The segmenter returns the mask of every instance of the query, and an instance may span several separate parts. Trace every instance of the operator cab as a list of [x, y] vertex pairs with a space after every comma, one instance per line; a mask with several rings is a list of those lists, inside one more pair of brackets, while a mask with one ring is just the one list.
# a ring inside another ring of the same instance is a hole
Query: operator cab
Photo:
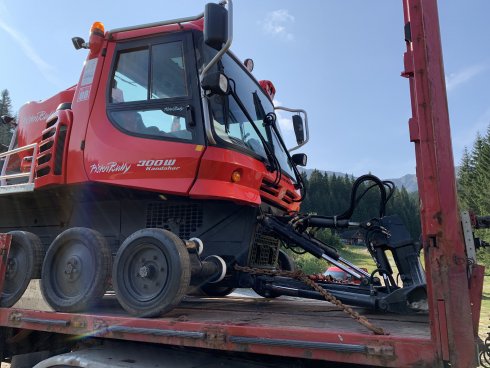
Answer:
[[163, 139], [192, 141], [197, 135], [192, 127], [193, 122], [188, 112], [191, 108], [192, 100], [188, 81], [190, 77], [187, 72], [188, 63], [184, 61], [184, 45], [183, 40], [165, 40], [155, 39], [151, 41], [135, 42], [131, 45], [121, 44], [116, 52], [114, 68], [108, 90], [108, 103], [107, 110], [109, 118], [113, 124], [127, 134], [156, 139]]

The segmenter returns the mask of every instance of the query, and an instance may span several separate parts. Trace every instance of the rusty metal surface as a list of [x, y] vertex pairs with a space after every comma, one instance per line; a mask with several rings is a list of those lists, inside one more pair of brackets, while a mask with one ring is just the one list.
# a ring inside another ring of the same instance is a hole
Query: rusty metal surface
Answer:
[[12, 236], [8, 234], [0, 234], [0, 290], [3, 290], [5, 275], [7, 268], [7, 262], [10, 246]]
[[485, 267], [480, 265], [473, 265], [472, 270], [470, 281], [470, 295], [471, 305], [473, 324], [474, 335], [478, 337], [479, 330], [479, 326], [481, 310], [481, 304], [483, 292], [483, 285], [484, 281]]
[[211, 298], [197, 298], [189, 297], [176, 309], [164, 317], [153, 319], [132, 318], [127, 315], [112, 297], [106, 297], [100, 307], [89, 314], [71, 314], [19, 309], [0, 309], [0, 325], [84, 336], [97, 336], [118, 339], [224, 350], [253, 352], [264, 354], [396, 367], [423, 364], [433, 366], [434, 352], [431, 344], [427, 316], [421, 315], [406, 316], [369, 314], [361, 310], [391, 335], [385, 337], [367, 334], [365, 328], [347, 316], [341, 309], [326, 302], [301, 300], [293, 298], [270, 299], [243, 297]]
[[445, 364], [460, 367], [476, 367], [475, 342], [473, 332], [467, 274], [467, 264], [457, 205], [454, 162], [453, 158], [440, 35], [437, 4], [436, 0], [403, 0], [407, 50], [404, 56], [405, 69], [401, 75], [409, 78], [412, 107], [412, 117], [409, 121], [410, 140], [414, 142], [417, 166], [416, 171], [420, 197], [421, 211], [422, 237], [426, 263], [427, 283], [431, 324], [431, 335], [439, 357], [447, 362], [439, 361], [437, 366], [441, 367]]

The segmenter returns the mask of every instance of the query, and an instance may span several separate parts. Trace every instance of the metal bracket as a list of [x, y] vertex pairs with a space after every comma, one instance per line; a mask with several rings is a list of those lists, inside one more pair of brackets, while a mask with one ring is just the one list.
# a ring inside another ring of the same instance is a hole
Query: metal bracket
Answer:
[[469, 261], [468, 266], [471, 275], [472, 266], [476, 261], [476, 249], [474, 241], [473, 231], [471, 219], [470, 215], [468, 211], [461, 211], [461, 219], [463, 234], [464, 239], [466, 248], [466, 254]]

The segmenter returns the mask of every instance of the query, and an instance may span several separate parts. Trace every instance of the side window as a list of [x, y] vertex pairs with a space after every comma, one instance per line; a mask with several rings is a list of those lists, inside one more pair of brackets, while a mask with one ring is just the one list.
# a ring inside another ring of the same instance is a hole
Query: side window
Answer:
[[116, 61], [113, 76], [110, 82], [110, 92], [108, 108], [109, 119], [121, 130], [129, 134], [150, 136], [159, 139], [193, 140], [195, 132], [191, 127], [192, 121], [191, 105], [192, 101], [188, 88], [188, 83], [186, 75], [186, 64], [184, 58], [183, 41], [162, 43], [149, 46], [123, 50], [116, 55]]
[[111, 102], [116, 103], [136, 101], [146, 100], [148, 95], [148, 85], [149, 49], [144, 49], [142, 50], [137, 50], [120, 53], [117, 62], [116, 69], [112, 83]]
[[173, 42], [171, 43], [157, 45], [152, 48], [152, 69], [151, 84], [152, 88], [151, 95], [151, 99], [156, 99], [180, 97], [187, 96], [187, 85], [185, 75], [183, 52], [181, 42]]
[[140, 135], [146, 135], [158, 137], [163, 137], [190, 140], [192, 139], [192, 132], [186, 128], [186, 120], [184, 113], [181, 117], [177, 114], [185, 112], [186, 106], [175, 106], [171, 112], [166, 112], [165, 109], [156, 109], [142, 110], [138, 109], [116, 110], [109, 113], [110, 118], [124, 131]]

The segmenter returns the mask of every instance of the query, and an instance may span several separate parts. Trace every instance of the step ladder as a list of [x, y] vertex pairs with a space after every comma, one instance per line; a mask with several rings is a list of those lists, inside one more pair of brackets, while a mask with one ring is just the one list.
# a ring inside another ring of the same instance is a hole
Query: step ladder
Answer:
[[[3, 164], [0, 175], [0, 195], [24, 192], [30, 192], [34, 190], [34, 171], [38, 150], [38, 146], [36, 142], [25, 146], [9, 150], [3, 153], [0, 153], [0, 160], [3, 160]], [[23, 158], [22, 161], [30, 161], [30, 168], [28, 172], [20, 172], [7, 174], [7, 168], [11, 156], [25, 151], [31, 151], [32, 154]], [[28, 182], [11, 184], [8, 182], [14, 179], [21, 179], [25, 178]]]

